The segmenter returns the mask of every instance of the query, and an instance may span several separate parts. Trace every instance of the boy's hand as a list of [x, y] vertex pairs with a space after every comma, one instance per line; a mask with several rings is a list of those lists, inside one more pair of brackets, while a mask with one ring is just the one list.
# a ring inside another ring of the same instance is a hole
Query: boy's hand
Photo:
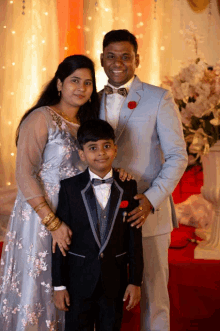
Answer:
[[66, 307], [69, 306], [70, 306], [70, 299], [68, 291], [65, 289], [66, 290], [54, 291], [54, 303], [56, 307], [60, 310], [66, 311], [70, 310]]
[[123, 301], [126, 301], [130, 296], [129, 302], [126, 308], [128, 311], [135, 307], [138, 303], [140, 301], [141, 295], [141, 290], [139, 286], [134, 286], [136, 285], [129, 284], [126, 289], [124, 296]]

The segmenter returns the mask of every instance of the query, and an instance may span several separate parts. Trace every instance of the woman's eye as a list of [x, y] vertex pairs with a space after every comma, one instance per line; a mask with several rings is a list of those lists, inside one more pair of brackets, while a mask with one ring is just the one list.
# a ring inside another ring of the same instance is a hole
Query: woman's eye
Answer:
[[92, 85], [92, 82], [88, 81], [90, 82], [86, 82], [85, 85], [90, 86]]
[[72, 82], [77, 83], [78, 83], [78, 80], [76, 79], [72, 79]]

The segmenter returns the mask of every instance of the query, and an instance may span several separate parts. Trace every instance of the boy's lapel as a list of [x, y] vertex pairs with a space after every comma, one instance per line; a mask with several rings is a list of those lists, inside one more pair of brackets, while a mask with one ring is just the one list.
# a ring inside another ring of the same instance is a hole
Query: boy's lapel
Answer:
[[106, 236], [105, 241], [101, 248], [100, 253], [105, 249], [109, 241], [110, 237], [112, 233], [116, 218], [116, 217], [118, 213], [122, 198], [122, 197], [124, 190], [120, 187], [116, 181], [117, 180], [114, 180], [111, 188], [110, 201], [108, 217], [108, 225], [106, 231]]
[[98, 217], [97, 213], [96, 200], [93, 190], [90, 180], [89, 180], [87, 185], [86, 186], [81, 192], [82, 197], [86, 210], [90, 224], [92, 231], [93, 235], [98, 246], [100, 249], [101, 245], [99, 232], [98, 223]]

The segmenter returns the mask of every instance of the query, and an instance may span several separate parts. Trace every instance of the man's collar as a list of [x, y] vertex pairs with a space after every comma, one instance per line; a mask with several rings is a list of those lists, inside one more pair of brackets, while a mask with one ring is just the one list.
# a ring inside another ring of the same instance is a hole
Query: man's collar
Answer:
[[[135, 77], [135, 74], [126, 84], [122, 85], [119, 87], [117, 87], [118, 88], [123, 88], [123, 87], [127, 89], [128, 93], [130, 88], [130, 87]], [[113, 89], [117, 89], [116, 88], [115, 86], [111, 85], [108, 81], [107, 85], [111, 86]]]
[[88, 168], [89, 173], [90, 177], [90, 181], [91, 180], [94, 178], [103, 179], [107, 179], [113, 176], [113, 169], [112, 169], [108, 172], [104, 178], [102, 178], [95, 174]]

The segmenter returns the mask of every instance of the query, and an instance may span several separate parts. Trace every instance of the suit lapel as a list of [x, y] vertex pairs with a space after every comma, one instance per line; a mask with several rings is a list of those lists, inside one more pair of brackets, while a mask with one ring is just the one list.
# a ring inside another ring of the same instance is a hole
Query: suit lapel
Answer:
[[133, 110], [128, 107], [128, 103], [131, 101], [135, 101], [138, 106], [138, 104], [143, 94], [143, 85], [142, 83], [137, 76], [136, 76], [133, 81], [131, 86], [130, 89], [129, 93], [122, 106], [120, 113], [118, 126], [116, 132], [116, 143], [117, 143], [121, 136], [126, 126], [129, 119], [132, 114], [136, 109], [136, 106]]
[[[143, 94], [143, 85], [142, 83], [136, 75], [135, 77], [130, 88], [129, 94], [128, 95], [124, 102], [121, 110], [120, 113], [118, 126], [116, 130], [116, 143], [117, 143], [123, 132], [125, 128], [130, 117], [135, 110], [135, 108], [131, 110], [128, 106], [129, 101], [134, 101], [138, 104]], [[99, 93], [100, 99], [101, 97], [100, 110], [100, 116], [99, 114], [100, 119], [106, 120], [105, 108], [106, 106], [106, 96], [103, 89]]]
[[87, 213], [91, 228], [96, 242], [99, 248], [101, 247], [101, 245], [98, 226], [98, 217], [97, 213], [96, 200], [93, 190], [90, 180], [86, 186], [81, 192], [82, 197]]
[[116, 181], [115, 179], [114, 181], [111, 188], [110, 203], [109, 208], [108, 219], [108, 223], [106, 231], [106, 238], [104, 244], [102, 245], [100, 253], [105, 249], [108, 243], [113, 230], [113, 229], [120, 205], [122, 198], [123, 192], [124, 192], [122, 188], [120, 187]]

